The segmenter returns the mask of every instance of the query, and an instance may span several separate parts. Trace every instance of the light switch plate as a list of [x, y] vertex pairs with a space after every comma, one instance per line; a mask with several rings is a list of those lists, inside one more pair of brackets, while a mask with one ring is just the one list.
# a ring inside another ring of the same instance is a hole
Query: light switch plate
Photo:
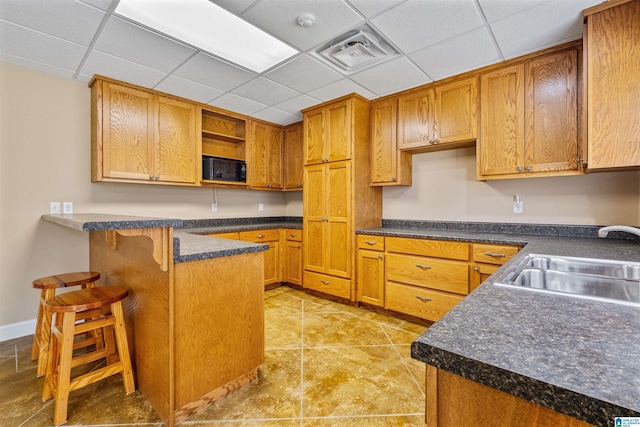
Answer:
[[72, 214], [73, 212], [73, 203], [71, 202], [64, 202], [63, 205], [63, 213], [66, 214]]

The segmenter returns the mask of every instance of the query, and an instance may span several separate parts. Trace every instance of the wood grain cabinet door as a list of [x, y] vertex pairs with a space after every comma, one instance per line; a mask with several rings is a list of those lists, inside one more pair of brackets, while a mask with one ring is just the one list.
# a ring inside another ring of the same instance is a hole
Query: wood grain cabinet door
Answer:
[[428, 89], [409, 93], [398, 98], [398, 132], [397, 136], [399, 149], [404, 150], [422, 147], [429, 145], [429, 141], [433, 141], [434, 97], [433, 89]]
[[446, 84], [435, 86], [435, 139], [437, 144], [454, 142], [475, 140], [477, 135], [477, 110], [478, 80], [476, 76], [472, 78], [456, 81]]
[[251, 121], [251, 132], [248, 157], [247, 159], [248, 173], [247, 179], [251, 187], [258, 188], [283, 188], [282, 171], [282, 133], [280, 128], [263, 122]]
[[102, 177], [148, 181], [155, 177], [155, 167], [153, 163], [154, 137], [154, 96], [147, 92], [107, 82], [103, 82], [103, 126], [102, 149]]
[[349, 99], [333, 103], [325, 108], [325, 125], [328, 128], [323, 141], [325, 149], [325, 158], [327, 162], [347, 160], [351, 158], [352, 122], [351, 103], [353, 102]]
[[326, 247], [326, 273], [336, 276], [351, 278], [352, 240], [350, 221], [352, 201], [351, 194], [351, 163], [347, 161], [329, 163], [325, 165], [325, 180], [327, 187], [325, 206], [325, 220], [328, 243]]
[[321, 273], [325, 271], [325, 253], [326, 249], [325, 224], [325, 205], [324, 201], [327, 193], [324, 178], [324, 165], [318, 163], [317, 165], [307, 166], [304, 169], [304, 179], [303, 204], [304, 208], [303, 225], [304, 241], [306, 247], [304, 253], [304, 269]]
[[640, 1], [633, 1], [597, 11], [588, 15], [585, 35], [587, 101], [588, 169], [593, 170], [640, 166], [640, 20]]
[[526, 91], [525, 106], [526, 110], [525, 125], [525, 171], [535, 172], [569, 170], [578, 170], [578, 134], [577, 77], [578, 59], [576, 50], [572, 50], [533, 60], [526, 64], [526, 72], [525, 81]]
[[284, 275], [284, 281], [291, 284], [302, 285], [302, 242], [300, 241], [287, 240], [285, 244]]
[[524, 123], [525, 113], [524, 90], [524, 64], [518, 64], [481, 75], [481, 121], [479, 148], [479, 175], [494, 175], [518, 173], [524, 169]]
[[302, 121], [288, 126], [284, 128], [283, 133], [284, 167], [283, 165], [284, 183], [284, 189], [299, 190], [303, 188], [303, 128]]
[[155, 179], [160, 181], [169, 182], [196, 183], [196, 159], [197, 155], [196, 138], [196, 110], [195, 105], [170, 98], [159, 96], [157, 103], [157, 140], [154, 151]]
[[309, 165], [321, 163], [324, 161], [324, 150], [323, 146], [324, 136], [324, 108], [319, 108], [314, 110], [306, 112], [304, 118], [304, 134], [303, 138], [304, 144], [304, 164]]
[[384, 306], [384, 297], [385, 269], [384, 254], [376, 251], [360, 250], [358, 252], [357, 294], [358, 301], [382, 307]]

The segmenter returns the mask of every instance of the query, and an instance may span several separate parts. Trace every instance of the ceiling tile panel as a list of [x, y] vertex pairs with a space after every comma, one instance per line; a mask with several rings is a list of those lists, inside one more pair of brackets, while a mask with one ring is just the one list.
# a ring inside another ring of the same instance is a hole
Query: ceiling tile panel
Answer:
[[166, 72], [172, 71], [197, 51], [194, 49], [122, 19], [112, 16], [107, 23], [101, 33], [99, 38], [94, 46], [96, 50]]
[[15, 24], [0, 20], [0, 53], [7, 54], [64, 70], [75, 72], [81, 61], [87, 48], [82, 46], [23, 27]]
[[265, 77], [301, 92], [307, 92], [318, 88], [339, 80], [343, 78], [341, 74], [318, 62], [307, 55], [302, 55], [274, 70], [267, 73]]
[[367, 18], [371, 18], [380, 13], [406, 0], [348, 0], [351, 5], [355, 7], [361, 13]]
[[201, 52], [191, 58], [176, 70], [174, 74], [180, 77], [222, 90], [230, 90], [254, 78], [256, 74], [244, 70]]
[[470, 32], [426, 48], [414, 53], [409, 56], [425, 73], [435, 80], [455, 75], [501, 61], [501, 59], [485, 26]]
[[286, 112], [294, 114], [298, 114], [301, 110], [318, 104], [322, 102], [321, 100], [305, 95], [301, 95], [291, 99], [275, 105], [275, 107]]
[[307, 95], [311, 96], [324, 102], [346, 95], [353, 93], [356, 93], [368, 99], [372, 99], [377, 97], [376, 94], [347, 78], [336, 82], [310, 92]]
[[292, 98], [299, 95], [299, 92], [274, 82], [263, 77], [259, 77], [231, 91], [234, 94], [268, 105], [273, 105]]
[[411, 53], [417, 50], [466, 32], [484, 25], [482, 18], [473, 0], [410, 0], [374, 18], [371, 22], [393, 43], [405, 53]]
[[[364, 21], [351, 7], [341, 0], [307, 0], [303, 1], [287, 0], [262, 0], [243, 14], [249, 21], [273, 34], [290, 44], [302, 50], [308, 49], [334, 37]], [[303, 13], [311, 13], [315, 18], [315, 23], [309, 27], [301, 27], [297, 22], [297, 17]]]
[[512, 15], [540, 5], [552, 0], [520, 0], [516, 1], [494, 0], [477, 0], [488, 22], [492, 22]]
[[575, 39], [581, 38], [582, 32], [582, 10], [593, 5], [600, 3], [600, 0], [573, 0], [569, 1], [552, 1], [516, 14], [490, 24], [492, 31], [501, 50], [506, 58], [516, 57], [528, 53]]
[[116, 0], [80, 0], [84, 3], [93, 6], [102, 10], [105, 11], [107, 10], [113, 1], [118, 1]]
[[[72, 78], [75, 73], [74, 71], [66, 70], [54, 67], [38, 62], [29, 60], [19, 57], [3, 53], [0, 53], [0, 61], [40, 71], [47, 73], [64, 77], [68, 78]], [[85, 81], [89, 81], [88, 79]]]
[[286, 125], [297, 122], [302, 120], [302, 114], [293, 114], [280, 110], [276, 108], [271, 107], [263, 110], [254, 114], [256, 118], [282, 125]]
[[0, 0], [0, 19], [8, 21], [84, 46], [89, 46], [104, 16], [104, 12], [80, 2], [69, 0]]
[[209, 0], [214, 3], [219, 5], [228, 10], [239, 14], [248, 8], [252, 4], [257, 0]]
[[153, 87], [165, 77], [167, 73], [132, 62], [96, 51], [92, 51], [80, 71], [81, 74], [91, 76], [97, 74], [149, 88]]
[[256, 102], [231, 93], [227, 93], [209, 103], [212, 104], [211, 105], [241, 114], [247, 115], [251, 115], [267, 107], [267, 105]]
[[371, 91], [381, 96], [423, 84], [428, 83], [432, 81], [419, 69], [404, 57], [400, 57], [386, 62], [376, 67], [368, 69], [353, 75], [350, 78]]
[[154, 87], [154, 89], [164, 92], [203, 103], [207, 103], [216, 98], [224, 94], [225, 92], [208, 86], [172, 75], [169, 75], [167, 78]]

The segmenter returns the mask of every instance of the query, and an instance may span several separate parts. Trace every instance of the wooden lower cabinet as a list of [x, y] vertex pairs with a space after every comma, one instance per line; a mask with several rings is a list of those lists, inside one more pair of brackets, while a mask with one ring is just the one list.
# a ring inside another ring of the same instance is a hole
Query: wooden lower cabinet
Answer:
[[593, 425], [500, 391], [430, 365], [426, 365], [426, 427], [468, 426], [499, 427], [509, 426], [530, 427], [588, 427]]
[[283, 252], [282, 262], [283, 268], [283, 281], [292, 284], [302, 286], [302, 256], [303, 252], [302, 241], [302, 230], [292, 229], [283, 230], [284, 235]]
[[497, 265], [477, 264], [473, 264], [471, 268], [469, 284], [470, 292], [474, 290], [478, 287], [501, 267]]
[[463, 295], [457, 295], [449, 293], [436, 291], [417, 286], [413, 286], [387, 281], [386, 284], [386, 303], [385, 305], [387, 309], [407, 314], [434, 322], [438, 320], [463, 299]]
[[385, 255], [380, 252], [368, 250], [358, 250], [357, 283], [357, 301], [366, 303], [377, 306], [384, 306]]
[[474, 290], [486, 280], [504, 264], [516, 255], [521, 248], [518, 246], [487, 244], [480, 244], [474, 243], [471, 250], [472, 258], [471, 269], [469, 279], [470, 292]]
[[314, 272], [304, 271], [303, 280], [305, 288], [346, 299], [351, 299], [351, 280]]
[[464, 262], [454, 261], [398, 254], [387, 254], [386, 273], [387, 280], [399, 282], [427, 288], [460, 294], [464, 295], [468, 294], [468, 263]]
[[257, 243], [263, 243], [269, 245], [269, 250], [264, 253], [264, 285], [269, 285], [281, 282], [280, 281], [280, 235], [279, 229], [267, 229], [263, 230], [244, 231], [239, 233], [239, 240]]

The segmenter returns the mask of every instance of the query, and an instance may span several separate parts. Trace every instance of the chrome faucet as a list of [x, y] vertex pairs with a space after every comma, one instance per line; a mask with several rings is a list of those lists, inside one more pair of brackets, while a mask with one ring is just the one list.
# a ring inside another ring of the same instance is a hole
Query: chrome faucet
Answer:
[[603, 227], [598, 230], [598, 236], [601, 238], [606, 238], [606, 237], [610, 231], [621, 231], [629, 233], [640, 236], [640, 229], [635, 227], [620, 225], [609, 226]]

